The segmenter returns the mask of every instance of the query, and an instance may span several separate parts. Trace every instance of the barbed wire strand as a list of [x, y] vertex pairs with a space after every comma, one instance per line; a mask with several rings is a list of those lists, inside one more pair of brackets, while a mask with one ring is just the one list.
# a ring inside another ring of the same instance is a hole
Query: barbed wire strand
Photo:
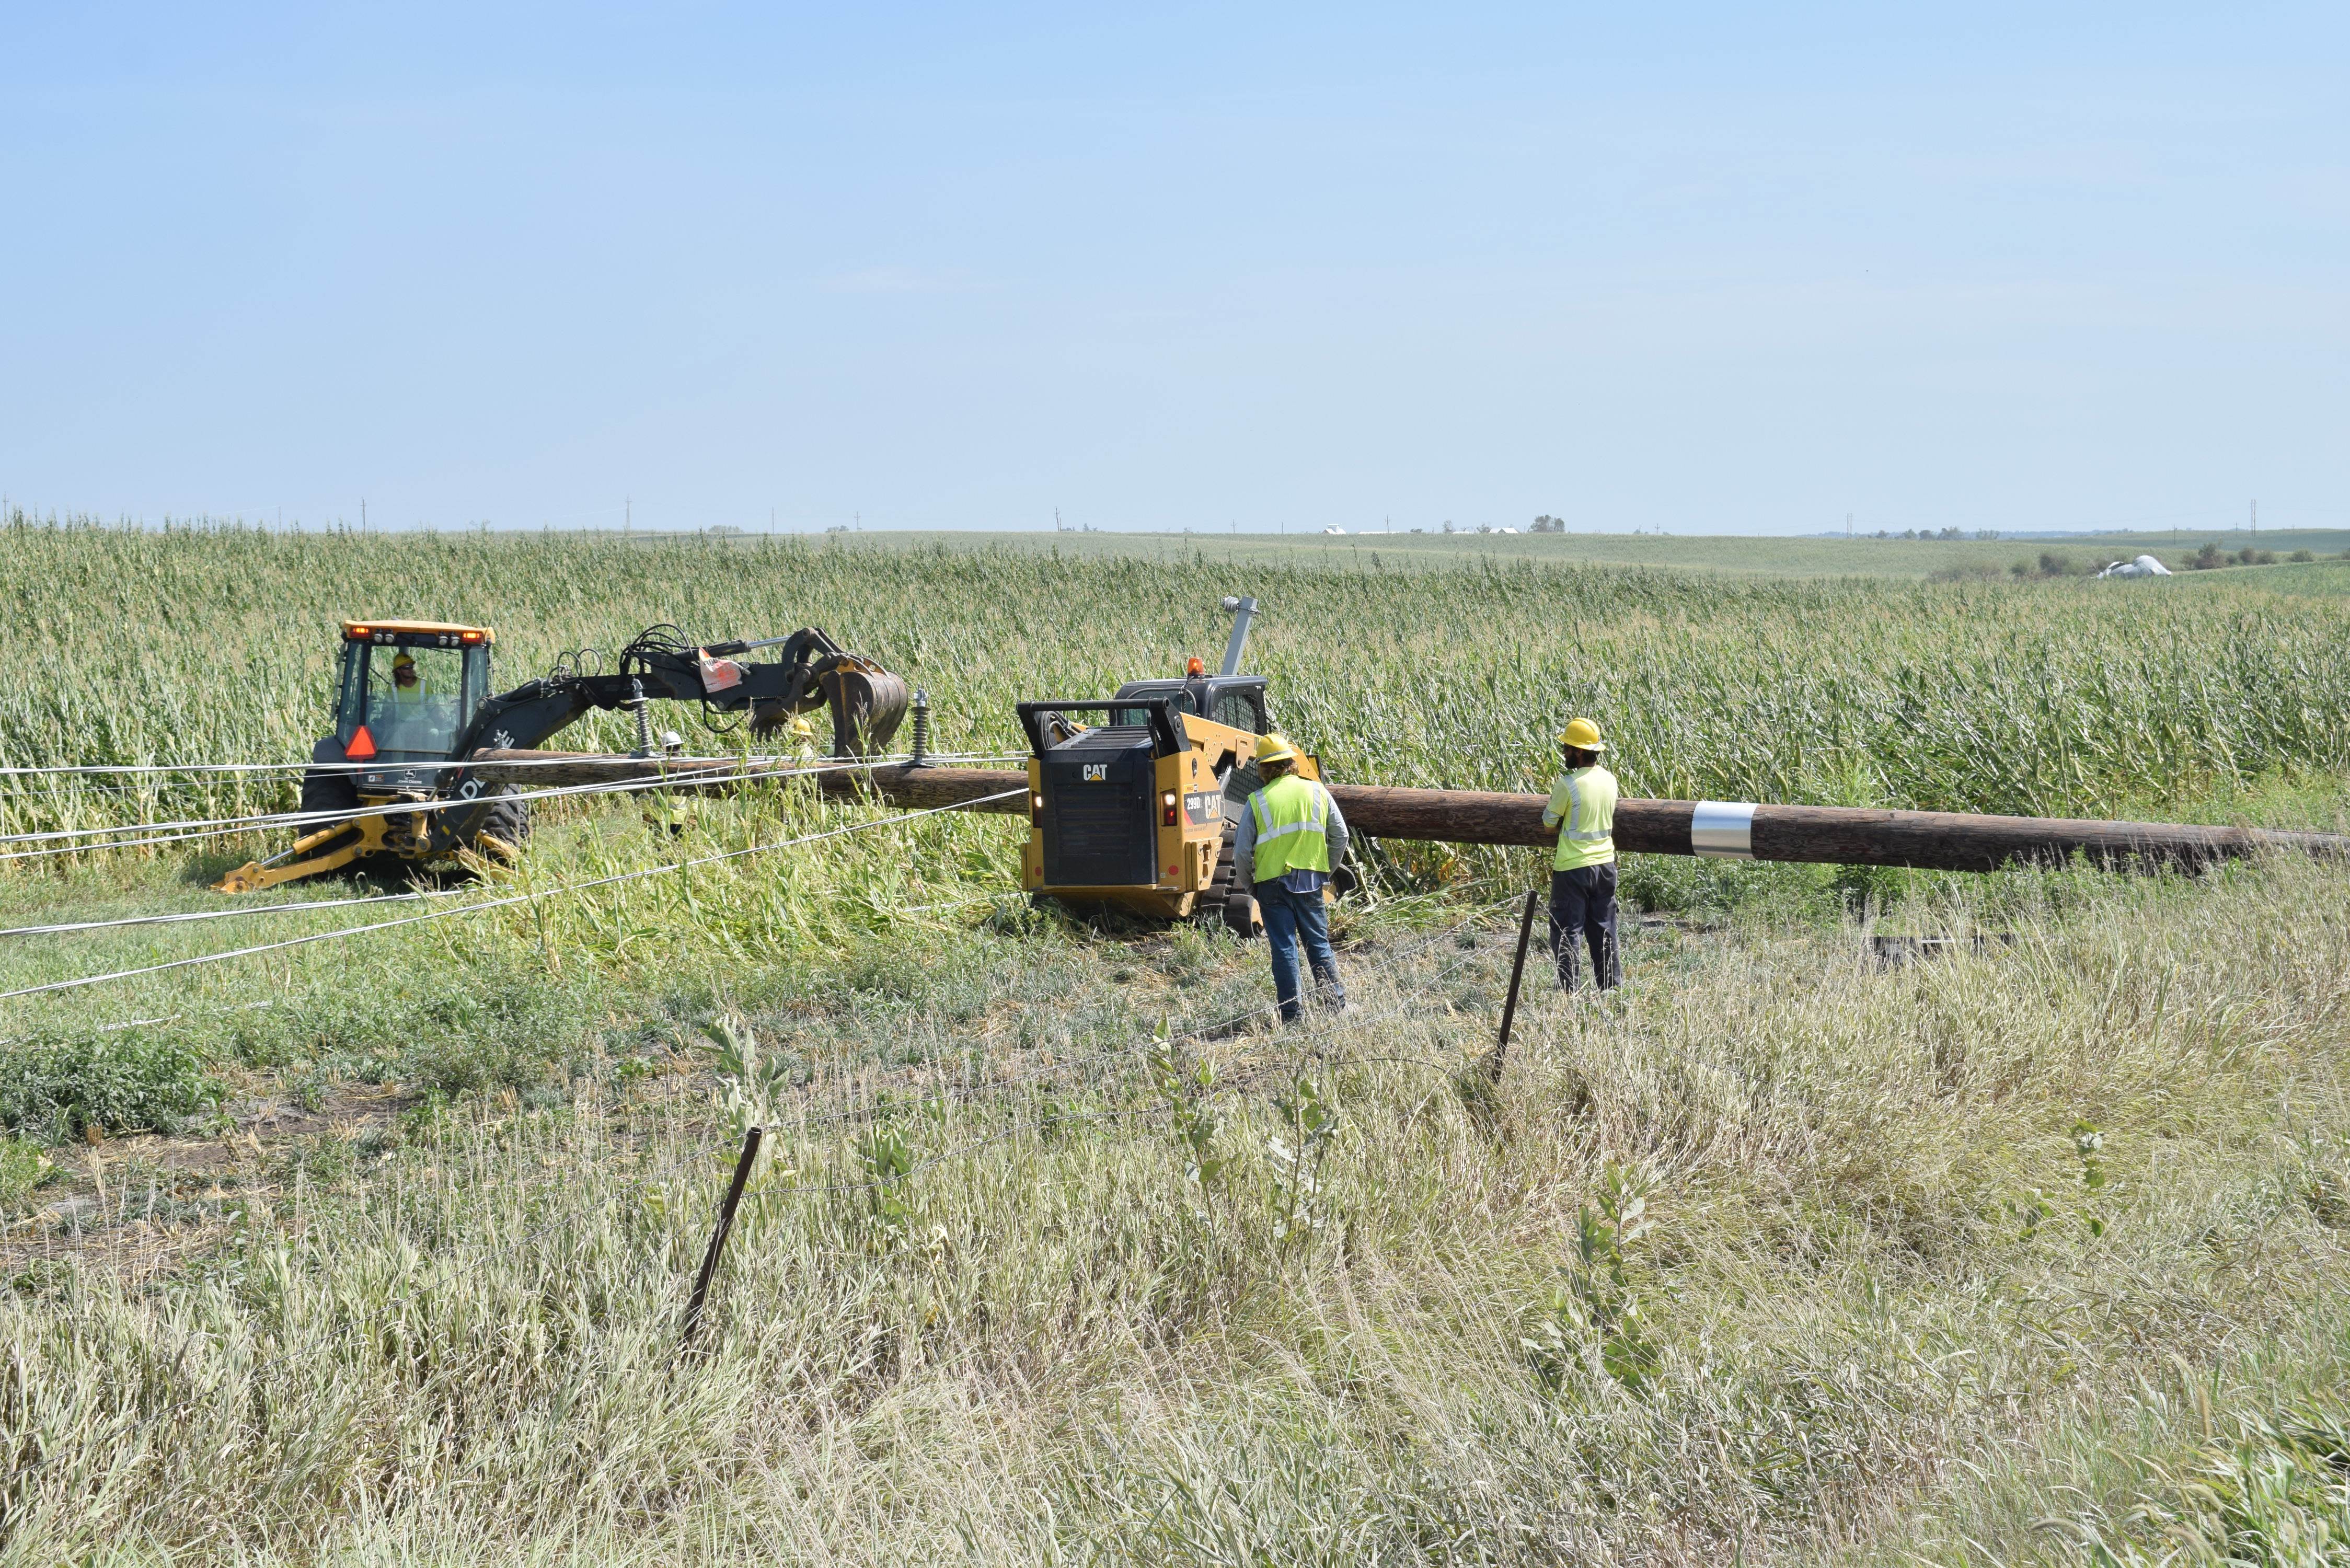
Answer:
[[[919, 1171], [969, 1156], [1033, 1130], [1016, 1125], [912, 1163], [902, 1172], [853, 1181], [772, 1187], [745, 1192], [745, 1199], [866, 1190], [903, 1182]], [[1395, 1016], [1408, 1009], [1459, 968], [1485, 954], [1461, 957], [1410, 990], [1396, 1002], [1377, 1012], [1340, 1013], [1328, 1022], [1308, 1030], [1275, 1036], [1240, 1054], [1246, 1057], [1275, 1045], [1295, 1045], [1345, 1029], [1354, 1029]], [[1151, 1105], [1097, 1113], [1063, 1114], [1055, 1119], [1059, 1124], [1107, 1120], [1153, 1114], [1174, 1107], [1175, 1096], [1169, 1096]], [[779, 1126], [777, 1132], [790, 1132], [793, 1128]], [[1452, 929], [1456, 931], [1470, 922], [1464, 921]], [[1160, 1044], [1155, 1038], [1145, 1044]]]
[[[1159, 1046], [1218, 1037], [1278, 1012], [1277, 1000], [1204, 1022], [1170, 1029], [1164, 1037], [1155, 1034], [1135, 1042], [1043, 1064], [1017, 1075], [981, 1084], [956, 1085], [945, 1082], [946, 1074], [934, 1074], [930, 1092], [936, 1096], [952, 1093], [959, 1103], [967, 1104], [1007, 1089], [1077, 1069], [1095, 1066]], [[1391, 973], [1406, 961], [1457, 935], [1494, 910], [1514, 902], [1521, 895], [1513, 892], [1474, 909], [1453, 924], [1388, 956], [1374, 973]], [[792, 1126], [816, 1127], [856, 1124], [876, 1114], [876, 1107], [860, 1106], [815, 1118], [802, 1118]], [[992, 1033], [975, 1044], [983, 1048], [999, 1036]]]

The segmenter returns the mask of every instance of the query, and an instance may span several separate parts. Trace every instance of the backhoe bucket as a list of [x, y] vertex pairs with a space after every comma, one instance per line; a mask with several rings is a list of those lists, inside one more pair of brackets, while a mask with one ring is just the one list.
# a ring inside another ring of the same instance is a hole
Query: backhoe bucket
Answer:
[[819, 683], [830, 705], [834, 722], [832, 754], [838, 758], [884, 755], [909, 706], [910, 691], [903, 680], [861, 659], [853, 664], [846, 659], [821, 676]]

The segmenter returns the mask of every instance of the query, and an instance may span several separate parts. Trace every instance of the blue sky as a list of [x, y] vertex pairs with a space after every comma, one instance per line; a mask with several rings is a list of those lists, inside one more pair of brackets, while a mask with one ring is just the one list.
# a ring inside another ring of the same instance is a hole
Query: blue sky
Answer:
[[616, 524], [629, 496], [638, 526], [1050, 527], [1348, 530], [1564, 516], [1575, 529], [1806, 533], [1833, 527], [2230, 526], [2257, 496], [2264, 526], [2350, 524], [2343, 433], [2350, 400], [2350, 7], [1954, 6], [1298, 8], [646, 7], [0, 7], [0, 490], [33, 506], [146, 517], [194, 514], [403, 524]]

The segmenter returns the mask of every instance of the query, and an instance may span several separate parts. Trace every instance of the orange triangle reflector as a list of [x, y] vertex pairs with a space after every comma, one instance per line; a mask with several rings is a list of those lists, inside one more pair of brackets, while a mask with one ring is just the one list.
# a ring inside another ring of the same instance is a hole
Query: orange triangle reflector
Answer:
[[378, 749], [368, 728], [363, 724], [356, 729], [352, 737], [346, 748], [346, 755], [348, 760], [359, 762], [373, 758], [377, 753]]

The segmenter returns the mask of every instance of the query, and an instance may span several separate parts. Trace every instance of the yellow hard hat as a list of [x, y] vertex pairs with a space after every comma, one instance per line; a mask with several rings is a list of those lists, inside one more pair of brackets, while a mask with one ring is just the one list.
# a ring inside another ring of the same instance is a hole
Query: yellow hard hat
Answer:
[[1575, 718], [1570, 722], [1557, 739], [1560, 746], [1595, 752], [1605, 752], [1607, 746], [1596, 723], [1587, 718]]
[[1255, 751], [1255, 762], [1261, 765], [1276, 762], [1294, 762], [1298, 754], [1295, 745], [1286, 738], [1276, 732], [1260, 737]]
[[414, 663], [412, 657], [409, 652], [403, 649], [397, 654], [392, 661], [393, 668], [412, 667]]

